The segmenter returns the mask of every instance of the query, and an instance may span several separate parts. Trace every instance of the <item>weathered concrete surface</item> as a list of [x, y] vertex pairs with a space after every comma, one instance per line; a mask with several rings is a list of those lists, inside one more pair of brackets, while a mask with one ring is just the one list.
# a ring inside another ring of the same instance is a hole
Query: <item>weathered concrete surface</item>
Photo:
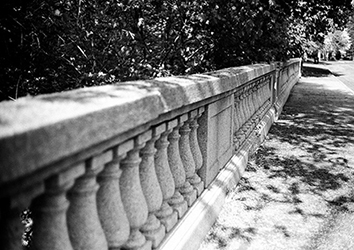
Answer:
[[297, 250], [304, 249], [312, 250], [323, 249], [338, 249], [347, 250], [354, 249], [354, 145], [354, 94], [335, 76], [327, 75], [328, 71], [324, 70], [310, 77], [303, 77], [295, 87], [279, 119], [270, 130], [269, 137], [257, 153], [253, 156], [239, 185], [229, 195], [217, 221], [202, 244], [200, 250], [222, 249], [239, 250], [244, 249], [251, 250], [272, 249], [276, 250], [287, 249]]
[[15, 179], [44, 168], [48, 165], [121, 134], [156, 119], [160, 115], [179, 108], [231, 90], [259, 76], [274, 70], [275, 65], [260, 64], [226, 69], [210, 73], [179, 77], [169, 77], [146, 81], [127, 82], [118, 84], [81, 89], [32, 98], [32, 97], [21, 98], [15, 102], [0, 102], [0, 185], [7, 183]]
[[232, 94], [228, 96], [210, 104], [207, 110], [207, 114], [208, 120], [204, 121], [199, 132], [204, 134], [206, 140], [205, 144], [201, 144], [201, 149], [204, 156], [203, 163], [204, 161], [204, 167], [198, 172], [205, 181], [205, 187], [207, 187], [216, 176], [222, 167], [224, 167], [233, 154], [233, 147], [232, 143], [233, 135], [233, 111], [234, 99]]
[[[191, 249], [197, 249], [208, 231], [218, 216], [221, 210], [228, 192], [239, 182], [243, 174], [247, 164], [251, 147], [253, 142], [246, 140], [239, 151], [235, 154], [232, 157], [209, 185], [207, 189], [202, 194], [176, 227], [171, 234], [167, 235], [165, 240], [158, 249], [178, 250]], [[273, 120], [268, 117], [274, 115], [274, 111], [271, 109], [261, 122], [265, 124], [262, 133], [266, 133]]]

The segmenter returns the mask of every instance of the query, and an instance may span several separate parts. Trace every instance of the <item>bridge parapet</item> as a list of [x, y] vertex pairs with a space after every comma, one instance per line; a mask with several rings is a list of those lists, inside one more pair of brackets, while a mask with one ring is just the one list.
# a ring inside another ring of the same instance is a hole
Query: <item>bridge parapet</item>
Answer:
[[[4, 232], [1, 233], [1, 243], [7, 249], [20, 249], [22, 229], [19, 213], [28, 206], [33, 212], [33, 234], [32, 247], [40, 249], [182, 249], [188, 244], [188, 249], [196, 249], [199, 240], [192, 240], [193, 232], [184, 230], [191, 222], [201, 235], [207, 232], [206, 228], [196, 228], [199, 224], [195, 215], [214, 185], [224, 185], [217, 182], [228, 168], [230, 161], [236, 155], [246, 155], [257, 147], [264, 138], [276, 116], [280, 111], [300, 75], [300, 60], [294, 59], [280, 65], [274, 64], [259, 64], [225, 69], [209, 73], [186, 76], [160, 78], [144, 81], [126, 82], [35, 97], [22, 98], [15, 102], [0, 102], [0, 217]], [[216, 218], [217, 212], [205, 212], [203, 216]], [[238, 171], [242, 174], [242, 166], [234, 166]]]

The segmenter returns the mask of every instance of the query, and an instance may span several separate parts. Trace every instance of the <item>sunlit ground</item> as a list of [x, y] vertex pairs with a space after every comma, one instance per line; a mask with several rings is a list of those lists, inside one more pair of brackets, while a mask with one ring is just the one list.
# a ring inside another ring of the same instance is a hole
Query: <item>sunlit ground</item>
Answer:
[[222, 249], [273, 250], [320, 249], [354, 249], [354, 240], [353, 236], [354, 228], [354, 124], [354, 96], [348, 96], [335, 88], [327, 90], [315, 82], [320, 78], [325, 80], [327, 75], [323, 71], [317, 72], [311, 72], [295, 89], [280, 118], [270, 130], [269, 137], [252, 158], [242, 179], [238, 186], [228, 194], [226, 203], [217, 221], [201, 246], [200, 250]]

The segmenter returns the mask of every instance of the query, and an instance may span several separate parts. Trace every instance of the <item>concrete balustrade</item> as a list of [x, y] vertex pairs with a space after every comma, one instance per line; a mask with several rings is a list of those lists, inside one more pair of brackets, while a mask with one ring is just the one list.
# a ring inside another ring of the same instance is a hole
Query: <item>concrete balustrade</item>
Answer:
[[154, 159], [154, 155], [156, 151], [154, 146], [157, 138], [153, 136], [146, 144], [144, 148], [140, 152], [142, 160], [140, 164], [140, 176], [141, 184], [147, 205], [149, 214], [146, 222], [141, 229], [141, 230], [147, 239], [152, 242], [152, 245], [155, 249], [160, 243], [165, 235], [165, 227], [161, 223], [156, 217], [155, 214], [161, 207], [163, 201], [163, 197], [162, 193], [156, 172], [155, 168]]
[[70, 240], [67, 224], [67, 212], [69, 205], [66, 195], [67, 191], [74, 185], [75, 178], [81, 175], [85, 172], [84, 163], [71, 168], [68, 170], [52, 177], [45, 181], [45, 192], [33, 200], [31, 208], [33, 212], [33, 219], [35, 222], [33, 228], [33, 241], [32, 243], [33, 249], [73, 249]]
[[160, 136], [155, 145], [157, 151], [155, 155], [155, 166], [157, 175], [160, 185], [163, 197], [163, 202], [160, 210], [155, 214], [161, 221], [165, 227], [167, 233], [174, 227], [177, 222], [178, 218], [177, 212], [173, 210], [169, 203], [175, 192], [175, 185], [172, 173], [171, 172], [168, 161], [167, 148], [169, 144], [167, 137], [172, 131], [168, 122], [159, 127], [160, 129]]
[[111, 159], [111, 152], [107, 152], [107, 153], [91, 158], [85, 162], [85, 173], [76, 179], [73, 188], [68, 191], [68, 196], [70, 204], [67, 215], [69, 234], [72, 245], [74, 249], [104, 249], [108, 248], [107, 241], [101, 224], [98, 216], [97, 193], [99, 186], [96, 180], [98, 173], [102, 171], [105, 163], [109, 162]]
[[187, 76], [161, 78], [82, 89], [56, 94], [22, 98], [15, 102], [0, 102], [0, 198], [0, 245], [8, 249], [20, 249], [23, 229], [18, 213], [29, 207], [33, 214], [33, 238], [31, 242], [32, 249], [119, 249], [144, 250], [197, 249], [198, 245], [216, 218], [227, 190], [236, 185], [244, 170], [248, 157], [264, 138], [274, 120], [280, 112], [293, 86], [300, 76], [300, 60], [294, 59], [284, 63], [252, 65]]
[[[179, 132], [180, 124], [179, 126], [179, 121], [180, 120], [176, 119], [171, 122], [173, 128], [171, 132], [168, 137], [169, 143], [167, 150], [168, 156], [168, 161], [174, 181], [175, 185], [175, 191], [174, 195], [170, 198], [169, 204], [175, 209], [178, 214], [178, 217], [181, 218], [186, 212], [188, 208], [188, 204], [187, 201], [189, 196], [187, 194], [186, 199], [181, 195], [181, 191], [186, 182], [186, 176], [179, 150], [179, 141], [180, 137]], [[193, 191], [193, 189], [188, 182], [191, 191]]]
[[180, 126], [179, 132], [181, 136], [179, 143], [179, 148], [183, 166], [184, 166], [185, 171], [186, 175], [186, 180], [192, 185], [195, 190], [194, 189], [194, 194], [191, 199], [188, 200], [188, 206], [191, 206], [195, 200], [196, 200], [198, 191], [199, 183], [202, 183], [198, 175], [197, 177], [195, 164], [191, 149], [190, 140], [190, 131], [191, 133], [190, 125], [190, 121], [186, 115], [186, 119], [181, 127]]
[[[187, 119], [187, 115], [184, 115], [178, 118], [178, 124], [172, 133], [174, 134], [174, 138], [178, 138], [179, 139], [174, 142], [176, 143], [174, 147], [173, 148], [173, 153], [176, 155], [177, 159], [173, 162], [171, 161], [171, 166], [174, 170], [175, 174], [181, 178], [181, 181], [177, 187], [177, 189], [183, 196], [186, 202], [187, 207], [191, 205], [195, 200], [197, 195], [196, 191], [191, 184], [187, 179], [185, 164], [183, 163], [182, 156], [180, 156], [184, 153], [180, 151], [181, 146], [181, 138], [180, 131], [183, 124]], [[170, 159], [172, 160], [173, 158]]]
[[148, 206], [142, 189], [139, 171], [139, 165], [141, 161], [139, 151], [144, 147], [146, 142], [151, 139], [151, 130], [146, 133], [139, 135], [134, 138], [134, 147], [128, 152], [126, 156], [121, 162], [122, 174], [120, 182], [120, 187], [123, 203], [128, 219], [130, 227], [130, 234], [128, 240], [123, 247], [125, 249], [151, 249], [151, 242], [146, 240], [146, 238], [140, 231], [140, 230], [146, 222], [148, 218]]
[[97, 195], [98, 212], [101, 224], [106, 236], [107, 242], [110, 249], [118, 249], [123, 246], [126, 241], [129, 239], [130, 229], [129, 221], [127, 217], [121, 197], [120, 184], [120, 178], [122, 173], [122, 169], [120, 169], [120, 161], [126, 157], [127, 152], [131, 150], [134, 146], [132, 139], [112, 149], [113, 156], [111, 161], [105, 164], [104, 170], [100, 172], [97, 178], [98, 183], [100, 187], [98, 190]]
[[198, 122], [198, 118], [202, 115], [203, 110], [202, 108], [198, 110], [195, 110], [189, 113], [189, 121], [190, 119], [189, 125], [191, 130], [190, 135], [190, 143], [191, 153], [194, 160], [195, 170], [191, 181], [193, 185], [197, 191], [197, 196], [201, 196], [200, 195], [204, 189], [204, 183], [201, 179], [197, 173], [199, 169], [201, 169], [203, 162], [201, 151], [199, 145], [197, 133], [197, 130], [199, 126]]

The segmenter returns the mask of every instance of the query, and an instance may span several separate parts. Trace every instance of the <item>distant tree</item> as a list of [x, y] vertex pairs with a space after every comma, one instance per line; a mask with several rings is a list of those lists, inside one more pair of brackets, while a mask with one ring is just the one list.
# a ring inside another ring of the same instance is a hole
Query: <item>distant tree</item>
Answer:
[[[351, 45], [348, 51], [354, 59], [354, 11], [352, 11], [350, 15], [349, 20], [346, 27], [347, 27], [348, 34], [351, 40]], [[354, 5], [354, 2], [353, 3]]]
[[336, 31], [329, 33], [326, 37], [324, 41], [324, 45], [323, 47], [327, 54], [328, 53], [335, 54], [336, 59], [338, 60], [341, 58], [341, 54], [344, 54], [346, 50], [350, 48], [352, 42], [348, 33], [347, 30], [339, 31], [341, 30], [336, 30]]
[[327, 0], [322, 1], [310, 0], [306, 0], [302, 1], [291, 1], [290, 9], [291, 17], [290, 17], [292, 25], [301, 30], [301, 37], [295, 33], [292, 32], [291, 36], [293, 36], [292, 42], [292, 46], [295, 50], [300, 48], [304, 52], [308, 51], [309, 44], [320, 46], [323, 42], [329, 32], [334, 32], [334, 30], [343, 30], [350, 16], [353, 7], [350, 0], [339, 1]]

